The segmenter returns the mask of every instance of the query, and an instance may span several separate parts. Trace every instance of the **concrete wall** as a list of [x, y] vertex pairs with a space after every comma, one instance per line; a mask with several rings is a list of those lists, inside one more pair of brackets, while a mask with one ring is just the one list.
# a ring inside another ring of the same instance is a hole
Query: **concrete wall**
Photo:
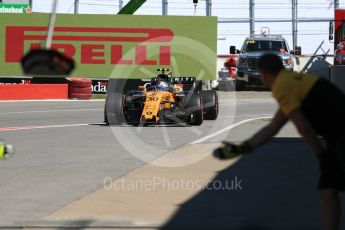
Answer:
[[223, 56], [218, 56], [217, 61], [217, 72], [221, 70], [223, 67], [224, 69], [224, 63], [227, 59], [227, 57]]

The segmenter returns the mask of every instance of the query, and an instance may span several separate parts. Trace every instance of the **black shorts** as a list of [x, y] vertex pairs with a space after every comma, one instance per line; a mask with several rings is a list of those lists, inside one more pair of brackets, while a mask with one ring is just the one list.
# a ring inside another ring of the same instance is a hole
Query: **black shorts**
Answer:
[[337, 140], [327, 141], [328, 150], [324, 156], [320, 157], [320, 169], [321, 173], [318, 186], [318, 189], [323, 189], [330, 188], [335, 189], [339, 191], [345, 191], [345, 137], [341, 138], [337, 138]]

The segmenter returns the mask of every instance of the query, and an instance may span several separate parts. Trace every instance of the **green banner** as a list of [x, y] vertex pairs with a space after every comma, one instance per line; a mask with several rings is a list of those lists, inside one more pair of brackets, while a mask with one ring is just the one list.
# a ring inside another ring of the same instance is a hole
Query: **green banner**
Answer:
[[0, 13], [28, 13], [26, 14], [31, 13], [31, 8], [29, 4], [0, 4]]
[[[169, 68], [173, 76], [192, 76], [201, 79], [215, 79], [216, 75], [217, 17], [159, 16], [108, 15], [58, 15], [52, 43], [52, 48], [59, 50], [75, 60], [77, 67], [72, 76], [85, 77], [145, 78], [157, 75], [157, 68]], [[15, 15], [7, 14], [0, 14], [0, 75], [22, 75], [19, 62], [22, 55], [30, 49], [44, 47], [50, 16], [46, 14]]]

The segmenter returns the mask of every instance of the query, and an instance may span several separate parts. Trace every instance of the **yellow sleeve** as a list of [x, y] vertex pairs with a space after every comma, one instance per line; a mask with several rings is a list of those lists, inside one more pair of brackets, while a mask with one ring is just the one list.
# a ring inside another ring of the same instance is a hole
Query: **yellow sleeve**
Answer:
[[288, 115], [293, 111], [298, 108], [302, 105], [302, 101], [299, 94], [299, 87], [292, 82], [288, 80], [287, 81], [279, 82], [281, 83], [276, 89], [273, 96], [274, 96], [278, 103], [281, 111], [286, 115]]
[[284, 94], [286, 95], [282, 95], [278, 98], [277, 98], [279, 105], [281, 111], [286, 115], [288, 115], [293, 111], [301, 106], [301, 102], [299, 101], [297, 97], [294, 97], [297, 95], [287, 94], [289, 95]]

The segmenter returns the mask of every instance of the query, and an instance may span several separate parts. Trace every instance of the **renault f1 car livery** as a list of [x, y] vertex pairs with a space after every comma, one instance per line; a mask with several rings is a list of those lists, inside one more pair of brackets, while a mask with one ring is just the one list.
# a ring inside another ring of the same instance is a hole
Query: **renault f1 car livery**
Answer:
[[156, 77], [149, 80], [121, 79], [110, 79], [108, 86], [108, 90], [105, 104], [104, 117], [106, 123], [112, 125], [118, 125], [126, 123], [136, 126], [141, 125], [176, 123], [186, 123], [192, 125], [201, 125], [205, 119], [210, 120], [215, 120], [218, 115], [218, 97], [216, 91], [210, 90], [202, 90], [201, 81], [197, 81], [194, 77], [171, 77], [165, 73], [168, 69], [158, 69], [163, 72]]

